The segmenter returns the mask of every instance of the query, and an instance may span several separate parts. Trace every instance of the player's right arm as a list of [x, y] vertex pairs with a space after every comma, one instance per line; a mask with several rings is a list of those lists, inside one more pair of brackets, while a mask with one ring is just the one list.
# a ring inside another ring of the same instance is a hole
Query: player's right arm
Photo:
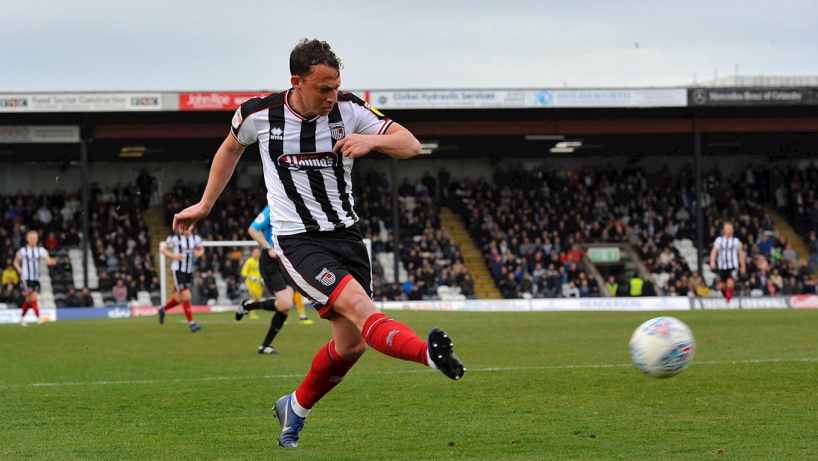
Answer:
[[214, 156], [206, 188], [200, 201], [176, 214], [173, 221], [173, 229], [183, 233], [194, 224], [208, 215], [216, 201], [232, 176], [234, 169], [246, 147], [239, 143], [231, 133], [225, 140]]
[[167, 257], [181, 262], [182, 256], [183, 255], [174, 253], [170, 250], [170, 242], [168, 241], [166, 245], [162, 248], [162, 253]]
[[716, 244], [714, 244], [710, 254], [710, 266], [712, 270], [716, 270], [716, 260], [718, 252], [718, 249]]
[[14, 259], [13, 264], [14, 267], [17, 272], [22, 276], [22, 270], [21, 259], [18, 254]]
[[274, 258], [278, 256], [275, 253], [274, 248], [267, 240], [263, 232], [252, 227], [248, 227], [248, 233], [254, 241], [258, 243], [264, 251], [268, 252], [269, 255]]
[[746, 256], [742, 246], [741, 245], [738, 250], [739, 266], [740, 274], [742, 275], [746, 275]]

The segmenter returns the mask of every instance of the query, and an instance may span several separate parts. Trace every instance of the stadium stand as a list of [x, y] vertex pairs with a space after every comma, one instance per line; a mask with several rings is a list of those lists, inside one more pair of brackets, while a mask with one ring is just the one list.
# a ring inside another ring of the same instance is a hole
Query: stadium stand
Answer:
[[[372, 241], [375, 297], [380, 300], [452, 299], [506, 297], [605, 296], [608, 271], [588, 259], [587, 250], [596, 244], [623, 247], [623, 258], [630, 258], [628, 274], [616, 274], [619, 295], [627, 295], [628, 276], [648, 274], [648, 285], [659, 295], [720, 296], [713, 288], [714, 277], [705, 259], [702, 274], [698, 274], [692, 169], [678, 170], [604, 167], [575, 169], [539, 166], [504, 165], [489, 179], [452, 178], [448, 172], [426, 173], [413, 182], [405, 177], [397, 186], [400, 211], [400, 240], [395, 243], [391, 225], [392, 207], [391, 186], [382, 173], [371, 169], [356, 179], [356, 209], [363, 234]], [[704, 176], [705, 258], [723, 221], [732, 220], [748, 254], [748, 275], [738, 286], [741, 295], [814, 293], [818, 271], [818, 201], [815, 196], [818, 170], [812, 163], [768, 168], [753, 164], [738, 176], [724, 178], [717, 168]], [[165, 196], [161, 207], [147, 210], [131, 184], [90, 188], [90, 231], [88, 287], [95, 306], [116, 305], [112, 288], [120, 278], [127, 288], [127, 304], [156, 305], [160, 299], [155, 242], [168, 235], [171, 216], [201, 195], [204, 185], [179, 182]], [[0, 195], [0, 253], [8, 267], [28, 228], [41, 230], [41, 242], [59, 263], [43, 273], [41, 305], [62, 307], [83, 289], [79, 194], [57, 190], [36, 195], [19, 191]], [[194, 303], [236, 303], [243, 293], [239, 269], [245, 256], [240, 248], [211, 248], [196, 270]], [[196, 227], [206, 240], [246, 240], [246, 228], [265, 201], [261, 188], [240, 188], [232, 181], [210, 216]], [[4, 284], [0, 302], [19, 306], [19, 293]], [[394, 245], [398, 244], [402, 265], [394, 274]]]
[[[464, 299], [474, 296], [473, 284], [468, 283], [472, 275], [463, 266], [463, 258], [443, 228], [433, 194], [438, 190], [426, 180], [411, 186], [407, 179], [398, 191], [401, 215], [400, 245], [402, 266], [396, 280], [394, 272], [394, 241], [391, 229], [392, 201], [388, 183], [382, 175], [371, 169], [359, 184], [356, 194], [356, 213], [361, 217], [359, 225], [364, 236], [372, 241], [374, 274], [373, 278], [374, 298], [381, 300], [438, 299]], [[246, 240], [246, 229], [266, 202], [263, 193], [252, 189], [240, 189], [232, 182], [209, 216], [197, 225], [197, 230], [204, 240]], [[240, 248], [220, 247], [208, 249], [207, 255], [198, 264], [193, 290], [194, 300], [200, 302], [236, 302], [242, 295], [242, 285], [239, 270], [246, 256]], [[200, 196], [205, 184], [190, 185], [179, 183], [165, 197], [167, 223], [171, 222], [173, 214], [193, 203], [191, 198]]]
[[[693, 243], [695, 236], [692, 170], [684, 169], [674, 178], [666, 167], [660, 170], [586, 168], [581, 171], [517, 166], [497, 171], [492, 181], [454, 180], [446, 202], [463, 216], [473, 237], [479, 244], [497, 284], [506, 298], [565, 296], [568, 289], [579, 288], [579, 297], [600, 295], [600, 279], [587, 273], [594, 268], [583, 257], [583, 245], [593, 242], [626, 243], [636, 249], [639, 261], [653, 276], [651, 281], [657, 294], [714, 296], [717, 292], [709, 290], [715, 278], [706, 263], [703, 274], [698, 274], [697, 250]], [[768, 183], [740, 178], [731, 182], [723, 181], [717, 169], [707, 174], [704, 194], [706, 258], [723, 222], [729, 220], [737, 223], [737, 236], [745, 243], [748, 256], [748, 278], [739, 286], [744, 295], [814, 292], [806, 261], [801, 260], [762, 207], [771, 197]]]

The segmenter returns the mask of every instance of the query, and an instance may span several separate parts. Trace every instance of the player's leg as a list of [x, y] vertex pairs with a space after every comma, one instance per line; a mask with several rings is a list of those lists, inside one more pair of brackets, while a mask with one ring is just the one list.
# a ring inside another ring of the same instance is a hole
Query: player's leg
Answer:
[[38, 302], [37, 289], [36, 285], [28, 296], [28, 303], [31, 308], [34, 312], [37, 319], [37, 323], [41, 326], [44, 322], [41, 317]]
[[271, 325], [261, 346], [259, 346], [259, 354], [274, 354], [281, 353], [271, 346], [273, 341], [281, 329], [288, 318], [288, 314], [292, 307], [293, 291], [292, 287], [285, 286], [285, 288], [275, 293], [275, 307], [276, 311], [271, 321]]
[[[263, 293], [263, 286], [259, 283], [247, 279], [246, 284], [250, 297], [252, 301], [251, 306], [255, 303], [259, 302]], [[260, 318], [255, 311], [255, 309], [251, 308], [248, 313], [251, 320], [256, 320]]]
[[735, 283], [733, 278], [732, 277], [728, 277], [725, 284], [726, 286], [724, 293], [726, 300], [727, 303], [729, 304], [734, 294], [734, 287]]
[[159, 307], [158, 312], [159, 323], [164, 325], [166, 311], [174, 307], [180, 303], [181, 298], [179, 294], [183, 286], [180, 286], [180, 281], [177, 276], [178, 271], [173, 271], [172, 269], [171, 273], [174, 285], [174, 289], [175, 293], [173, 297], [169, 300], [168, 300], [164, 306]]
[[25, 317], [27, 313], [30, 308], [29, 299], [29, 289], [24, 279], [21, 283], [22, 291], [25, 295], [24, 296], [24, 301], [21, 307], [21, 315], [20, 326], [26, 326]]
[[196, 332], [202, 328], [194, 321], [192, 313], [191, 300], [191, 296], [190, 289], [186, 287], [186, 288], [177, 295], [180, 296], [181, 300], [182, 307], [190, 328], [191, 332]]
[[310, 370], [301, 385], [291, 394], [283, 397], [276, 402], [274, 409], [282, 427], [281, 433], [278, 439], [280, 445], [284, 447], [298, 447], [297, 442], [306, 417], [315, 404], [343, 380], [347, 373], [366, 350], [367, 346], [360, 334], [359, 327], [345, 318], [337, 316], [330, 319], [333, 335], [333, 339], [319, 350], [312, 362]]
[[314, 323], [312, 320], [307, 317], [305, 309], [303, 297], [300, 293], [296, 291], [293, 297], [293, 302], [296, 307], [299, 317], [299, 323], [303, 325], [310, 325]]

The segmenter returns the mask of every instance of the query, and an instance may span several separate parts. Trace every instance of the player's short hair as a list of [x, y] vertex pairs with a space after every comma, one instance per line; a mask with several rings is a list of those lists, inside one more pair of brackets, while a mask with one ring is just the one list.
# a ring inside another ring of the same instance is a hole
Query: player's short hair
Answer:
[[320, 64], [326, 65], [337, 70], [342, 68], [341, 60], [336, 56], [327, 42], [315, 39], [311, 40], [304, 38], [291, 51], [289, 62], [290, 71], [292, 76], [298, 76], [304, 78], [312, 72], [312, 66]]

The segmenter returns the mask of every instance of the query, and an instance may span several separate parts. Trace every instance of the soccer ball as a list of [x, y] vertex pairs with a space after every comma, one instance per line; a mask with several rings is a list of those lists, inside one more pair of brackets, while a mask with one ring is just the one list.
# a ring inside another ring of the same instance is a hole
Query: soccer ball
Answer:
[[667, 378], [675, 375], [687, 368], [693, 358], [695, 350], [695, 340], [691, 331], [685, 323], [673, 317], [658, 317], [645, 322], [636, 329], [630, 340], [630, 352], [632, 360], [639, 370], [648, 376], [658, 378]]

